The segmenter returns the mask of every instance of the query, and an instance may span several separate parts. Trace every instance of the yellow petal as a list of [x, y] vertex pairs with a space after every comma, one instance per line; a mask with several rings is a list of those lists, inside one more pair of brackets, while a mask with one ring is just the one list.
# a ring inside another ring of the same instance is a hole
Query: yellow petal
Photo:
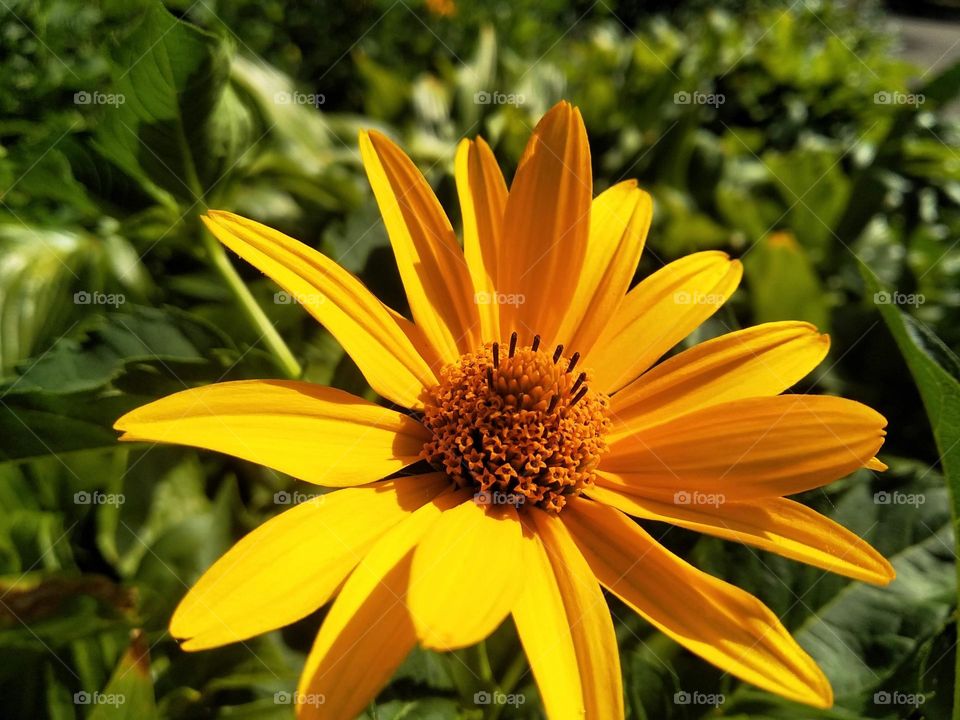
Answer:
[[360, 714], [380, 690], [416, 643], [416, 633], [405, 602], [413, 550], [416, 544], [442, 513], [465, 499], [466, 491], [443, 493], [418, 509], [383, 535], [376, 543], [350, 575], [325, 618], [305, 664], [298, 690], [298, 719], [305, 720], [352, 718]]
[[411, 408], [423, 407], [420, 398], [423, 389], [437, 384], [436, 376], [431, 368], [442, 364], [417, 327], [385, 306], [355, 277], [319, 252], [262, 224], [222, 211], [211, 211], [203, 219], [208, 228], [221, 242], [272, 279], [328, 329], [352, 358], [375, 391], [396, 403]]
[[694, 503], [690, 495], [682, 495], [671, 502], [618, 492], [606, 487], [602, 479], [597, 479], [597, 485], [587, 491], [592, 499], [639, 518], [669, 523], [688, 529], [743, 543], [843, 575], [878, 585], [886, 585], [895, 578], [895, 572], [890, 563], [865, 541], [828, 518], [801, 504], [784, 498], [759, 499], [746, 503], [722, 503], [712, 504]]
[[832, 706], [832, 691], [826, 678], [814, 662], [789, 634], [774, 614], [757, 599], [744, 591], [698, 570], [670, 552], [621, 512], [598, 503], [578, 498], [569, 504], [561, 516], [600, 583], [663, 632], [691, 651], [725, 671], [759, 687], [795, 701], [822, 708]]
[[410, 159], [393, 143], [381, 133], [372, 131], [360, 133], [360, 147], [364, 165], [380, 209], [394, 252], [414, 320], [445, 362], [453, 362], [463, 353], [475, 350], [480, 342], [479, 316], [465, 259], [448, 219], [428, 183]]
[[305, 382], [270, 380], [253, 380], [219, 383], [176, 393], [131, 411], [116, 422], [115, 428], [125, 433], [120, 440], [174, 443], [217, 451], [266, 466], [308, 482], [335, 487], [364, 484], [384, 477], [416, 462], [429, 433], [413, 418], [374, 404], [340, 390]]
[[743, 398], [776, 395], [791, 387], [820, 363], [829, 350], [829, 337], [818, 333], [814, 326], [803, 322], [773, 322], [730, 333], [699, 344], [664, 361], [614, 395], [611, 400], [612, 435], [616, 436], [641, 429], [705, 407]]
[[642, 281], [630, 291], [585, 359], [585, 365], [594, 369], [593, 387], [608, 393], [618, 390], [636, 378], [655, 363], [657, 359], [682, 340], [719, 309], [736, 288], [742, 275], [742, 265], [718, 250], [693, 254], [669, 264]]
[[438, 472], [430, 475], [412, 476], [334, 492], [309, 500], [281, 513], [244, 537], [206, 571], [182, 600], [170, 622], [170, 635], [184, 641], [185, 650], [200, 650], [241, 640], [289, 624], [309, 614], [325, 604], [378, 537], [450, 486], [448, 480]]
[[557, 341], [574, 351], [587, 354], [619, 307], [629, 287], [638, 263], [652, 219], [652, 200], [647, 193], [637, 188], [635, 181], [624, 181], [606, 190], [593, 200], [590, 213], [590, 231], [587, 250], [576, 289], [564, 317]]
[[725, 501], [737, 502], [758, 498], [788, 495], [821, 486], [838, 479], [863, 466], [883, 444], [885, 419], [873, 410], [853, 401], [829, 396], [783, 395], [774, 397], [743, 399], [709, 407], [614, 440], [600, 464], [600, 474], [629, 491], [652, 497], [669, 497], [678, 491], [722, 495]]
[[878, 459], [874, 457], [869, 460], [865, 463], [865, 467], [871, 470], [879, 472], [883, 472], [887, 470], [888, 466]]
[[546, 346], [552, 346], [566, 310], [573, 299], [581, 266], [585, 257], [590, 226], [590, 209], [592, 198], [592, 173], [587, 136], [579, 110], [562, 101], [552, 108], [537, 125], [522, 156], [507, 199], [503, 229], [504, 251], [498, 259], [497, 292], [518, 298], [517, 304], [501, 304], [501, 335], [517, 331], [524, 343], [529, 343], [535, 334], [540, 334]]
[[519, 636], [538, 687], [547, 716], [552, 720], [564, 718], [579, 720], [586, 715], [575, 648], [571, 632], [572, 621], [568, 619], [561, 591], [549, 558], [540, 539], [534, 531], [526, 529], [521, 558], [524, 570], [523, 588], [513, 605], [512, 612]]
[[566, 611], [575, 648], [587, 718], [603, 718], [611, 720], [621, 720], [624, 716], [623, 691], [618, 647], [611, 616], [597, 579], [558, 516], [531, 508], [524, 511], [530, 514], [549, 557]]
[[522, 586], [522, 566], [518, 561], [522, 545], [521, 526], [515, 509], [510, 506], [484, 507], [470, 499], [451, 510], [445, 511], [414, 552], [408, 603], [421, 644], [431, 649], [449, 650], [475, 644], [493, 632], [509, 613]]
[[492, 151], [481, 137], [474, 142], [464, 139], [458, 145], [455, 162], [456, 185], [460, 202], [464, 239], [464, 253], [472, 281], [481, 324], [481, 339], [488, 342], [501, 339], [499, 328], [499, 306], [510, 299], [497, 293], [496, 270], [502, 246], [501, 233], [508, 192], [507, 187]]

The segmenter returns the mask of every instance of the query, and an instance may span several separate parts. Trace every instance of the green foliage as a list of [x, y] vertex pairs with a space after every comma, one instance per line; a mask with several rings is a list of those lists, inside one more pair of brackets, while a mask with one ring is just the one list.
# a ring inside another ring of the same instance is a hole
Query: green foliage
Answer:
[[[720, 248], [744, 259], [745, 287], [691, 341], [770, 319], [805, 319], [832, 333], [831, 357], [799, 390], [842, 394], [871, 404], [889, 418], [885, 476], [864, 471], [802, 500], [862, 535], [892, 559], [899, 577], [889, 588], [872, 588], [732, 544], [653, 526], [671, 548], [768, 602], [824, 668], [836, 689], [837, 707], [819, 714], [740, 685], [678, 647], [614, 601], [628, 709], [632, 718], [890, 718], [907, 716], [912, 708], [882, 698], [922, 698], [927, 718], [948, 717], [953, 706], [957, 600], [953, 545], [958, 489], [960, 288], [960, 126], [943, 110], [960, 95], [960, 65], [912, 85], [919, 73], [895, 58], [876, 6], [834, 2], [685, 4], [456, 1], [453, 16], [405, 3], [166, 2], [10, 2], [0, 20], [0, 462], [0, 715], [13, 718], [289, 718], [293, 712], [275, 694], [292, 692], [323, 611], [284, 631], [211, 652], [183, 654], [165, 632], [170, 613], [189, 585], [238, 537], [278, 512], [273, 493], [301, 487], [271, 471], [214, 453], [118, 443], [111, 424], [125, 411], [165, 394], [219, 380], [290, 375], [370, 395], [361, 375], [329, 335], [296, 305], [275, 302], [273, 283], [224, 253], [202, 228], [198, 216], [210, 206], [232, 210], [272, 225], [334, 257], [401, 314], [407, 304], [356, 149], [358, 129], [380, 127], [408, 148], [458, 225], [451, 166], [457, 140], [482, 133], [509, 175], [538, 116], [562, 97], [580, 105], [589, 132], [597, 190], [633, 176], [655, 196], [654, 224], [638, 276], [690, 251]], [[526, 703], [502, 710], [503, 717], [538, 718], [543, 714], [509, 622], [488, 641], [484, 663], [470, 650], [451, 656], [416, 650], [366, 714], [371, 719], [485, 717], [471, 697], [513, 674]], [[724, 696], [720, 707], [676, 703], [674, 693], [695, 690]], [[877, 503], [875, 493], [893, 492], [924, 499], [913, 506]], [[76, 693], [125, 696], [124, 705], [77, 702]], [[924, 103], [884, 102], [895, 93], [923, 94]]]

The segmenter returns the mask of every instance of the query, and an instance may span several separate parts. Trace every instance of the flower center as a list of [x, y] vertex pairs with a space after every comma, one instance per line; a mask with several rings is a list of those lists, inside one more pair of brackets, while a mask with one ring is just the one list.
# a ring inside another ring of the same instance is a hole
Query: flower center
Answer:
[[529, 347], [517, 347], [517, 333], [512, 334], [508, 348], [492, 342], [475, 353], [468, 353], [441, 371], [439, 384], [427, 393], [423, 423], [434, 435], [422, 451], [424, 459], [445, 471], [460, 487], [475, 488], [480, 502], [523, 504], [528, 503], [556, 512], [562, 510], [568, 496], [577, 496], [591, 481], [593, 472], [607, 447], [603, 438], [609, 424], [607, 417], [608, 397], [588, 389], [589, 374], [578, 368], [579, 352], [567, 358], [561, 345], [553, 351], [541, 349], [538, 335]]

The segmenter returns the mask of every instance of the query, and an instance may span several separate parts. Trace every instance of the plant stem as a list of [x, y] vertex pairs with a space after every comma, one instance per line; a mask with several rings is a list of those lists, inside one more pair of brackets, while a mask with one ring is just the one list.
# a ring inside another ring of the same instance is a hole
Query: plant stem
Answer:
[[487, 646], [485, 639], [475, 646], [476, 656], [476, 665], [478, 673], [482, 681], [491, 685], [495, 682], [493, 671], [491, 666]]
[[[497, 689], [505, 695], [511, 694], [525, 673], [528, 667], [526, 657], [522, 649], [518, 648], [517, 654], [505, 672]], [[504, 702], [503, 704], [491, 704], [489, 707], [488, 720], [497, 720], [506, 706]]]
[[255, 299], [231, 263], [222, 245], [204, 227], [201, 231], [202, 241], [213, 266], [227, 284], [246, 316], [260, 332], [265, 345], [273, 355], [286, 376], [290, 378], [298, 378], [301, 374], [301, 366]]
[[[298, 378], [303, 370], [290, 350], [251, 293], [229, 260], [222, 246], [200, 222], [200, 234], [202, 243], [214, 267], [226, 283], [248, 318], [260, 332], [262, 339], [284, 373], [288, 378]], [[187, 138], [182, 119], [178, 116], [178, 139], [185, 162], [186, 186], [192, 194], [199, 214], [207, 210], [206, 195], [199, 177]]]

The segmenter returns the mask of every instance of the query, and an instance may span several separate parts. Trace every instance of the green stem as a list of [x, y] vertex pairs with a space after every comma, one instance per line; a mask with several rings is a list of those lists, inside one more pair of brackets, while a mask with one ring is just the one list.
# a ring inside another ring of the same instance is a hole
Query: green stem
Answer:
[[[279, 366], [288, 378], [298, 378], [301, 374], [301, 367], [292, 353], [251, 293], [231, 263], [222, 246], [207, 229], [201, 228], [201, 239], [208, 256], [214, 267], [228, 286], [246, 316], [260, 332], [265, 345], [275, 358]], [[185, 161], [186, 184], [193, 196], [201, 214], [207, 210], [205, 193], [195, 166], [181, 118], [178, 127], [178, 138]]]
[[485, 684], [492, 685], [495, 681], [493, 672], [489, 657], [486, 639], [475, 645], [476, 661], [476, 666], [479, 676]]
[[[528, 666], [526, 658], [522, 649], [518, 648], [517, 654], [505, 672], [497, 689], [505, 695], [511, 694], [527, 670]], [[497, 720], [500, 716], [506, 706], [505, 702], [504, 704], [490, 704], [487, 716], [488, 720]]]
[[214, 238], [210, 232], [204, 229], [202, 233], [203, 244], [214, 267], [226, 283], [248, 318], [260, 332], [265, 345], [273, 355], [288, 378], [299, 378], [302, 371], [298, 362], [267, 316], [256, 301], [230, 261], [222, 245]]

